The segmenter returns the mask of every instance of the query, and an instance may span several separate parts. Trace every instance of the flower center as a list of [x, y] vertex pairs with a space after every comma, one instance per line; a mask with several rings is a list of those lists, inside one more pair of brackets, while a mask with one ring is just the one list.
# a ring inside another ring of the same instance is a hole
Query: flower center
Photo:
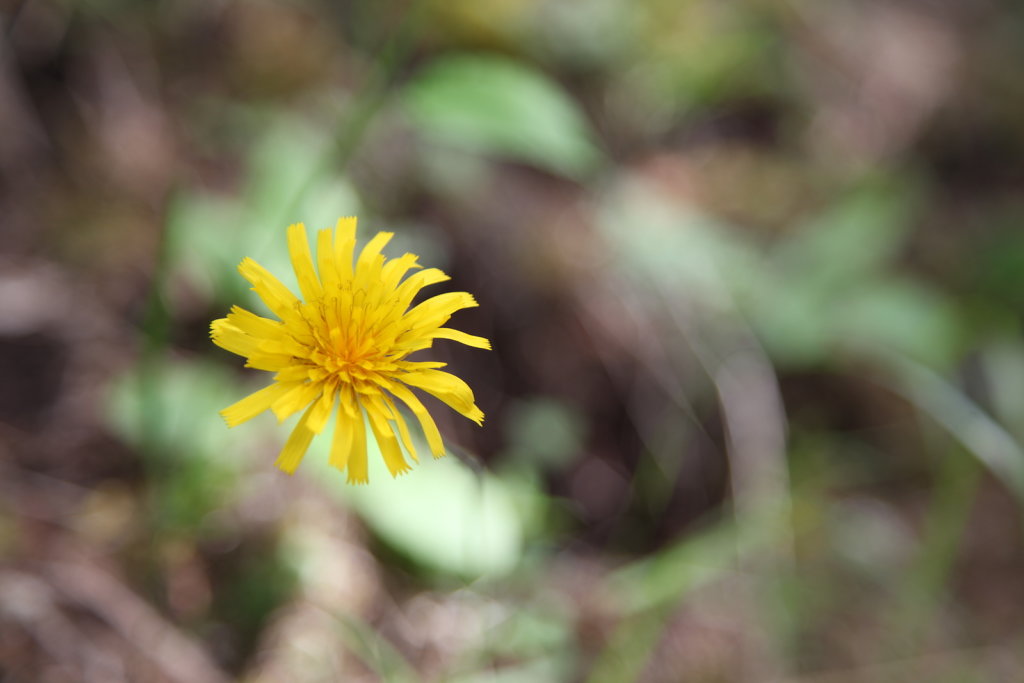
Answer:
[[309, 324], [315, 342], [311, 360], [328, 372], [343, 379], [370, 379], [379, 371], [387, 369], [396, 358], [394, 344], [402, 314], [392, 301], [384, 300], [381, 293], [352, 288], [347, 282], [316, 300], [302, 306], [303, 316]]

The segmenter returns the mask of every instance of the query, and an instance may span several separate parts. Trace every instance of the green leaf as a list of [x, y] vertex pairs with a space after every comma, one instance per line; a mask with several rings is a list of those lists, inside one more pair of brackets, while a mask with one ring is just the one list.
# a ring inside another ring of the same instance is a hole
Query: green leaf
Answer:
[[233, 375], [221, 367], [208, 362], [162, 361], [123, 375], [111, 385], [107, 399], [107, 420], [115, 434], [139, 450], [147, 468], [154, 528], [176, 530], [192, 534], [197, 533], [208, 513], [222, 506], [233, 494], [243, 470], [252, 434], [229, 433], [217, 411], [237, 400], [241, 393]]
[[598, 226], [616, 256], [616, 264], [628, 278], [644, 289], [652, 288], [658, 293], [729, 307], [736, 294], [746, 288], [761, 287], [766, 277], [760, 254], [732, 227], [694, 209], [674, 204], [650, 188], [638, 183], [630, 183], [605, 196]]
[[[276, 115], [260, 135], [249, 157], [244, 202], [251, 219], [268, 222], [266, 238], [272, 242], [280, 238], [280, 222], [305, 221], [310, 228], [333, 226], [339, 215], [353, 215], [357, 201], [351, 186], [335, 174], [330, 155], [336, 144], [337, 131], [333, 127], [295, 115]], [[259, 237], [259, 227], [249, 226], [253, 238]], [[333, 197], [333, 202], [321, 196], [329, 188]]]
[[453, 146], [484, 155], [502, 156], [534, 164], [557, 174], [578, 178], [594, 168], [600, 156], [593, 143], [590, 128], [574, 103], [558, 85], [537, 71], [513, 61], [495, 57], [464, 55], [435, 61], [406, 87], [402, 99], [403, 108], [416, 129], [431, 142]]
[[879, 187], [869, 186], [852, 193], [813, 219], [776, 250], [774, 261], [780, 269], [816, 283], [823, 288], [842, 287], [848, 283], [865, 277], [887, 264], [902, 246], [909, 228], [914, 195], [903, 187]]
[[910, 280], [886, 278], [861, 284], [834, 302], [829, 316], [833, 335], [837, 343], [868, 352], [880, 350], [886, 353], [897, 352], [934, 367], [951, 366], [957, 358], [962, 335], [960, 321], [954, 308], [946, 299], [924, 286]]
[[218, 411], [240, 398], [238, 383], [234, 375], [221, 366], [206, 362], [161, 362], [156, 366], [128, 373], [118, 378], [111, 386], [107, 398], [107, 420], [116, 434], [138, 448], [152, 443], [162, 451], [172, 451], [177, 458], [222, 461], [235, 455], [235, 451], [227, 447], [232, 440]]
[[486, 472], [475, 472], [452, 456], [433, 461], [425, 444], [416, 439], [417, 452], [423, 454], [411, 472], [394, 480], [386, 471], [377, 444], [371, 439], [367, 443], [370, 484], [359, 486], [345, 484], [345, 474], [327, 465], [331, 437], [326, 432], [315, 439], [303, 465], [316, 471], [315, 478], [325, 489], [353, 507], [378, 537], [419, 564], [433, 570], [470, 579], [507, 573], [518, 564], [522, 551], [525, 526], [530, 515], [510, 485]]
[[236, 234], [236, 226], [242, 224], [243, 209], [235, 199], [197, 191], [178, 193], [172, 200], [167, 218], [167, 236], [169, 248], [169, 261], [190, 283], [211, 296], [241, 289], [233, 285], [238, 276], [235, 267], [241, 259], [237, 252], [239, 242], [234, 239], [225, 239], [225, 233]]
[[287, 286], [297, 292], [297, 285], [285, 245], [285, 230], [290, 223], [305, 222], [311, 241], [317, 229], [334, 226], [338, 218], [359, 214], [360, 201], [352, 185], [325, 162], [325, 150], [334, 144], [334, 132], [328, 127], [311, 123], [299, 117], [276, 114], [267, 122], [252, 123], [259, 130], [247, 159], [245, 188], [240, 196], [220, 195], [194, 188], [182, 192], [174, 198], [168, 218], [171, 268], [181, 272], [188, 281], [214, 298], [264, 311], [264, 307], [235, 269], [244, 256], [253, 258], [273, 273]]

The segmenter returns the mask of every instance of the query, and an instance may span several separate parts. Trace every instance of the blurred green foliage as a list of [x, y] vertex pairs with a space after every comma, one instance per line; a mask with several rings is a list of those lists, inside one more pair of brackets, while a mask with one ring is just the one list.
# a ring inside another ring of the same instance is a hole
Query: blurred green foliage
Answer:
[[[851, 680], [1012, 681], [1019, 677], [1024, 589], [1024, 387], [1023, 92], [1014, 77], [1024, 33], [1020, 9], [997, 3], [719, 3], [712, 0], [419, 2], [76, 3], [26, 2], [8, 38], [17, 83], [0, 153], [18, 258], [54, 261], [68, 302], [18, 281], [7, 297], [1, 341], [15, 349], [58, 328], [80, 385], [110, 374], [102, 425], [129, 456], [70, 431], [45, 440], [20, 423], [2, 433], [15, 454], [72, 443], [108, 467], [80, 479], [82, 534], [173, 626], [203, 639], [219, 665], [244, 680], [648, 681], [811, 680], [849, 673]], [[489, 417], [482, 431], [441, 423], [452, 452], [392, 481], [370, 445], [371, 485], [351, 488], [326, 464], [330, 428], [291, 480], [270, 464], [290, 428], [265, 415], [229, 432], [216, 412], [261, 385], [258, 376], [206, 342], [206, 324], [235, 304], [265, 310], [235, 270], [249, 256], [295, 287], [282, 236], [289, 222], [320, 228], [357, 214], [364, 231], [395, 230], [394, 256], [408, 247], [482, 302], [463, 319], [495, 342], [493, 354], [461, 355], [441, 342], [430, 352], [468, 377]], [[63, 519], [32, 511], [16, 524], [0, 519], [4, 553], [31, 555], [36, 519]], [[116, 335], [82, 324], [74, 309], [111, 322]], [[56, 311], [44, 325], [23, 312], [42, 300]], [[7, 391], [29, 404], [38, 373]], [[17, 141], [45, 140], [40, 152], [17, 152]], [[51, 412], [93, 405], [76, 394]], [[63, 463], [91, 462], [69, 447]]]
[[[415, 469], [421, 476], [392, 479], [384, 468], [376, 443], [367, 445], [372, 486], [343, 488], [329, 485], [338, 473], [326, 466], [329, 440], [321, 439], [311, 454], [320, 471], [319, 477], [337, 498], [359, 514], [381, 539], [423, 567], [472, 580], [494, 574], [506, 574], [516, 567], [521, 557], [526, 523], [534, 516], [541, 501], [537, 491], [529, 490], [519, 493], [516, 481], [498, 478], [481, 470], [474, 471], [454, 457], [420, 463]], [[429, 454], [425, 441], [417, 439], [414, 443], [420, 453]]]
[[585, 119], [566, 94], [542, 74], [514, 61], [485, 56], [465, 55], [435, 61], [404, 88], [403, 105], [412, 124], [426, 140], [460, 147], [475, 152], [499, 157], [505, 156], [531, 163], [546, 170], [576, 178], [583, 178], [600, 160]]

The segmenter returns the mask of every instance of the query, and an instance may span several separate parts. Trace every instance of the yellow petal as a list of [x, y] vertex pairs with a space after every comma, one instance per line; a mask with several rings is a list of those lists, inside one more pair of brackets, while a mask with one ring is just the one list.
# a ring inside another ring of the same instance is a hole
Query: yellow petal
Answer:
[[311, 431], [318, 434], [323, 431], [328, 421], [335, 402], [335, 397], [336, 393], [333, 384], [323, 383], [323, 391], [320, 397], [313, 405], [308, 422], [308, 426]]
[[402, 381], [414, 387], [420, 388], [435, 396], [461, 414], [477, 423], [482, 425], [484, 415], [474, 403], [474, 398], [472, 390], [464, 381], [452, 374], [438, 370], [423, 370], [416, 372], [408, 373], [401, 377]]
[[283, 421], [296, 412], [307, 406], [320, 395], [322, 388], [321, 383], [310, 383], [292, 385], [290, 391], [274, 401], [270, 406], [279, 421]]
[[295, 364], [293, 359], [289, 358], [292, 362], [286, 367], [282, 369], [275, 374], [275, 380], [282, 382], [304, 382], [310, 378], [310, 370], [312, 366], [301, 364]]
[[356, 276], [359, 277], [368, 275], [367, 271], [378, 259], [384, 246], [390, 241], [394, 234], [390, 232], [378, 232], [366, 245], [360, 253], [356, 266]]
[[353, 387], [349, 384], [342, 387], [339, 392], [341, 399], [340, 403], [342, 408], [347, 414], [353, 418], [357, 418], [362, 419], [360, 406]]
[[317, 264], [321, 282], [325, 292], [333, 292], [337, 287], [340, 281], [337, 260], [332, 244], [332, 232], [329, 228], [318, 231], [317, 238]]
[[395, 364], [398, 369], [409, 371], [428, 369], [436, 369], [448, 366], [448, 364], [444, 362], [428, 361], [399, 361]]
[[287, 231], [288, 248], [292, 265], [297, 277], [301, 293], [306, 301], [311, 301], [322, 295], [323, 290], [314, 268], [306, 231], [303, 223], [290, 225]]
[[264, 340], [259, 343], [258, 351], [265, 354], [285, 355], [290, 357], [307, 358], [311, 355], [313, 349], [301, 344], [291, 337], [280, 337], [282, 338]]
[[295, 359], [291, 355], [275, 354], [271, 354], [260, 352], [250, 356], [245, 364], [245, 367], [272, 372], [277, 372], [291, 366], [295, 363]]
[[418, 462], [418, 457], [406, 422], [404, 417], [390, 397], [382, 395], [379, 399], [383, 401], [389, 409], [402, 443], [406, 451], [413, 460]]
[[281, 469], [289, 474], [293, 474], [307, 451], [314, 435], [313, 431], [308, 428], [308, 420], [315, 406], [310, 406], [299, 420], [286, 442], [275, 463]]
[[252, 289], [256, 292], [272, 312], [283, 320], [293, 313], [294, 307], [299, 302], [296, 296], [266, 269], [251, 258], [244, 258], [238, 267], [239, 273], [253, 285]]
[[444, 325], [454, 312], [459, 310], [479, 306], [476, 301], [468, 292], [452, 292], [438, 295], [424, 301], [412, 309], [406, 314], [404, 319], [412, 330], [409, 334], [414, 336], [417, 330]]
[[[336, 425], [329, 458], [329, 464], [342, 471], [346, 467], [353, 447], [356, 418], [348, 414], [345, 410], [339, 409], [337, 414]], [[362, 424], [360, 415], [359, 423]]]
[[382, 287], [385, 291], [390, 292], [396, 289], [401, 278], [411, 269], [420, 267], [417, 263], [418, 256], [410, 253], [405, 253], [401, 257], [387, 261], [381, 273], [381, 283]]
[[351, 280], [353, 273], [353, 257], [356, 241], [357, 218], [353, 217], [346, 217], [338, 220], [335, 230], [335, 259], [337, 263], [339, 275], [342, 281]]
[[402, 454], [401, 448], [395, 435], [386, 418], [380, 411], [380, 406], [373, 401], [365, 406], [373, 434], [376, 439], [386, 466], [393, 478], [411, 469]]
[[459, 342], [472, 347], [490, 350], [491, 346], [489, 340], [483, 337], [468, 334], [459, 330], [448, 328], [438, 328], [430, 331], [425, 331], [407, 335], [407, 340], [403, 342], [394, 342], [394, 347], [406, 352], [411, 352], [432, 347], [433, 339], [447, 339]]
[[279, 383], [275, 383], [255, 392], [219, 412], [230, 427], [234, 427], [254, 417], [260, 413], [270, 408], [274, 401], [285, 395], [296, 385]]
[[435, 338], [452, 340], [472, 347], [490, 350], [492, 345], [489, 340], [483, 337], [468, 334], [459, 330], [448, 328], [438, 328], [429, 334]]
[[225, 319], [217, 319], [211, 325], [211, 339], [215, 344], [228, 351], [244, 357], [250, 356], [258, 353], [260, 340], [249, 335]]
[[445, 453], [445, 449], [441, 435], [431, 415], [416, 395], [399, 381], [387, 383], [387, 389], [400, 400], [404, 402], [418, 419], [432, 454], [436, 458], [442, 457]]
[[264, 318], [238, 306], [233, 306], [227, 317], [228, 321], [248, 334], [257, 337], [266, 338], [280, 336], [284, 329], [280, 322]]
[[351, 420], [350, 425], [352, 429], [352, 442], [347, 465], [348, 470], [347, 483], [368, 483], [368, 476], [365, 423], [361, 406], [357, 417]]
[[427, 286], [450, 280], [450, 277], [442, 271], [436, 268], [430, 268], [415, 273], [406, 279], [397, 289], [398, 302], [396, 305], [403, 310], [407, 308], [418, 292]]

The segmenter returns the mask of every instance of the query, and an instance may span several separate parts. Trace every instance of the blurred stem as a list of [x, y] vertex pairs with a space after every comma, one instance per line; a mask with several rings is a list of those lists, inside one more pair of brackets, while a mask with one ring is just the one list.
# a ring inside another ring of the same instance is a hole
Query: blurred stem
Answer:
[[[142, 319], [142, 346], [137, 370], [141, 463], [148, 486], [146, 514], [151, 518], [145, 527], [154, 530], [166, 529], [165, 520], [161, 518], [161, 497], [166, 496], [166, 487], [159, 485], [164, 482], [168, 461], [166, 457], [169, 445], [175, 442], [177, 435], [163, 433], [165, 407], [161, 399], [161, 386], [164, 379], [166, 356], [171, 326], [171, 314], [165, 298], [166, 285], [170, 268], [169, 219], [165, 219], [158, 235], [152, 277]], [[147, 540], [155, 550], [158, 535], [147, 535]], [[157, 553], [150, 551], [150, 560], [156, 563]]]
[[412, 682], [418, 680], [416, 673], [406, 658], [379, 632], [371, 625], [356, 615], [340, 613], [336, 610], [327, 610], [337, 624], [339, 639], [375, 674], [383, 680], [399, 683]]
[[896, 381], [883, 383], [888, 389], [904, 397], [951, 435], [994, 474], [1020, 501], [1024, 501], [1024, 451], [1014, 438], [995, 420], [954, 386], [934, 371], [906, 357], [893, 355], [888, 358], [888, 366], [895, 376]]
[[[666, 629], [681, 602], [709, 585], [722, 581], [729, 591], [737, 582], [760, 581], [763, 577], [749, 571], [736, 571], [737, 567], [747, 568], [751, 559], [763, 556], [789, 535], [789, 527], [780, 527], [781, 510], [764, 510], [765, 514], [742, 526], [732, 519], [716, 520], [706, 529], [687, 536], [682, 540], [650, 557], [635, 562], [615, 572], [607, 581], [607, 594], [613, 597], [624, 616], [606, 647], [599, 655], [587, 679], [588, 683], [639, 680], [650, 657], [662, 639]], [[751, 680], [766, 680], [768, 672], [762, 669]]]
[[780, 577], [793, 572], [794, 558], [792, 535], [790, 530], [791, 508], [788, 467], [786, 460], [786, 420], [780, 392], [774, 371], [767, 357], [758, 346], [737, 351], [720, 361], [718, 368], [709, 368], [718, 393], [726, 432], [733, 505], [738, 527], [756, 528], [771, 519], [778, 530], [777, 542], [746, 561], [744, 568], [749, 572], [735, 585], [758, 627], [748, 635], [743, 654], [743, 678], [750, 681], [783, 676], [785, 665], [776, 642], [778, 627], [776, 614], [787, 610], [777, 599]]
[[418, 27], [423, 12], [424, 0], [413, 0], [394, 33], [381, 50], [380, 54], [373, 62], [374, 66], [366, 83], [352, 105], [350, 114], [339, 126], [333, 146], [329, 147], [296, 192], [291, 201], [286, 204], [278, 223], [287, 223], [298, 210], [305, 195], [332, 166], [341, 171], [348, 165], [369, 125], [386, 100], [394, 74], [411, 52], [414, 29]]
[[901, 596], [905, 596], [894, 619], [894, 633], [907, 639], [904, 645], [910, 648], [919, 647], [921, 639], [926, 637], [935, 612], [941, 605], [942, 589], [948, 581], [984, 469], [988, 470], [1020, 500], [1024, 500], [1024, 452], [1014, 438], [995, 420], [953, 385], [932, 370], [906, 357], [893, 355], [886, 358], [896, 381], [888, 384], [889, 389], [903, 396], [936, 425], [957, 440], [964, 450], [955, 447], [941, 463], [926, 520], [925, 534], [917, 560], [905, 579]]
[[[742, 530], [773, 529], [775, 543], [741, 560], [742, 579], [735, 584], [740, 599], [754, 623], [741, 652], [743, 680], [761, 680], [784, 676], [786, 667], [778, 640], [787, 636], [779, 633], [780, 621], [787, 622], [788, 605], [779, 600], [781, 577], [792, 574], [795, 564], [791, 523], [792, 519], [790, 483], [786, 450], [786, 416], [778, 381], [771, 361], [737, 308], [733, 305], [731, 315], [718, 321], [708, 315], [701, 334], [687, 337], [693, 352], [714, 384], [718, 396], [726, 435], [733, 509], [737, 527]], [[681, 330], [691, 329], [675, 308], [671, 308]], [[665, 302], [672, 301], [666, 291]]]
[[[768, 358], [756, 351], [739, 351], [724, 360], [713, 374], [722, 409], [727, 435], [733, 503], [739, 523], [743, 525], [756, 522], [768, 510], [789, 519], [789, 482], [785, 451], [785, 417], [780, 392]], [[792, 564], [792, 542], [783, 542], [776, 561], [788, 566]]]
[[142, 347], [138, 373], [141, 428], [141, 443], [145, 463], [151, 464], [160, 451], [163, 441], [160, 434], [161, 412], [159, 389], [162, 373], [162, 364], [168, 343], [171, 323], [170, 311], [166, 303], [165, 292], [169, 268], [169, 232], [166, 222], [159, 233], [151, 282], [144, 310], [142, 325]]
[[650, 658], [667, 627], [676, 609], [675, 604], [670, 603], [629, 618], [623, 625], [616, 629], [608, 645], [595, 662], [587, 678], [587, 683], [614, 683], [640, 680]]
[[927, 635], [936, 611], [942, 608], [943, 587], [948, 583], [978, 489], [982, 468], [976, 459], [956, 448], [944, 457], [939, 467], [925, 522], [924, 536], [917, 559], [905, 578], [900, 592], [901, 604], [895, 618], [894, 633], [907, 638], [906, 647], [915, 651]]

